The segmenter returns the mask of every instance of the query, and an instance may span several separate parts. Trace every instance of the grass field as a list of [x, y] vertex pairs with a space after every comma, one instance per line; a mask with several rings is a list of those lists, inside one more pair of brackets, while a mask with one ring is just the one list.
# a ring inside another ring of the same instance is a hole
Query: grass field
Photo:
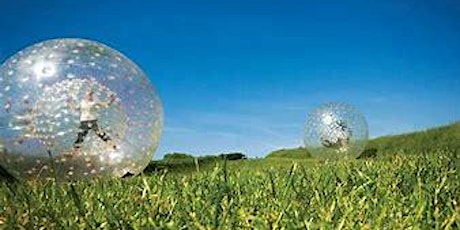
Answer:
[[8, 183], [2, 180], [0, 190], [0, 228], [21, 229], [86, 229], [90, 228], [113, 229], [150, 229], [154, 228], [171, 229], [236, 229], [240, 228], [255, 229], [460, 229], [460, 176], [458, 172], [460, 143], [460, 122], [449, 126], [412, 134], [380, 138], [370, 142], [367, 149], [376, 149], [376, 156], [345, 162], [319, 162], [314, 159], [298, 157], [299, 149], [295, 150], [296, 157], [289, 157], [289, 150], [282, 151], [284, 156], [271, 155], [267, 158], [235, 161], [216, 161], [202, 165], [196, 165], [180, 172], [171, 169], [127, 179], [105, 179], [79, 182], [71, 184], [56, 184], [52, 181], [39, 181], [23, 183]]

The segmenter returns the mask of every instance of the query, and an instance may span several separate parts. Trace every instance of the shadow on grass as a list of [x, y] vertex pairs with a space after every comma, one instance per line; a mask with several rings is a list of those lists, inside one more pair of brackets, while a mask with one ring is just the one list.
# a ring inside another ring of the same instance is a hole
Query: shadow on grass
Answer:
[[10, 174], [1, 166], [0, 167], [0, 179], [1, 181], [5, 181], [11, 183], [16, 182], [17, 179]]
[[377, 156], [378, 149], [374, 148], [368, 148], [370, 149], [366, 149], [355, 159], [369, 159], [376, 158]]

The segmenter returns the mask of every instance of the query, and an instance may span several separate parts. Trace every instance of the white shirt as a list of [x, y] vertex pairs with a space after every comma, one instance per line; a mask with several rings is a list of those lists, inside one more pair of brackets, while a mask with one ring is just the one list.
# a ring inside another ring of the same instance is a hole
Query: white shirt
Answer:
[[85, 121], [96, 120], [98, 117], [97, 109], [97, 104], [95, 101], [83, 100], [82, 100], [80, 104], [80, 121]]

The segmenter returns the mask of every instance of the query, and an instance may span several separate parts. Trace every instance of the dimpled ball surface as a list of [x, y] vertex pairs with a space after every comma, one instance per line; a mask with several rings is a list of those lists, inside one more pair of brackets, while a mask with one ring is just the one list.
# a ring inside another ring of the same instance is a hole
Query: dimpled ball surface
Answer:
[[305, 133], [304, 142], [307, 149], [314, 157], [329, 159], [356, 159], [364, 149], [368, 139], [368, 125], [363, 115], [355, 108], [345, 103], [328, 103], [315, 108], [309, 115], [305, 127]]
[[[140, 68], [119, 52], [98, 42], [81, 39], [55, 39], [38, 43], [21, 50], [4, 62], [0, 68], [0, 165], [16, 178], [54, 178], [61, 181], [66, 181], [103, 176], [120, 176], [140, 173], [151, 160], [158, 145], [161, 134], [163, 117], [162, 106], [154, 88]], [[84, 111], [89, 111], [96, 120], [96, 125], [82, 126]], [[93, 103], [92, 108], [82, 106], [82, 101], [86, 100], [91, 91]], [[80, 134], [83, 141], [76, 143]], [[87, 136], [82, 135], [87, 130]]]

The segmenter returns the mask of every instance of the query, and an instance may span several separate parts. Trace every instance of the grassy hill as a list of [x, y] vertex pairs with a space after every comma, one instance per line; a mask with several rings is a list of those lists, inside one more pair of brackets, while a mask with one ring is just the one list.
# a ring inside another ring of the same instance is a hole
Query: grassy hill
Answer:
[[434, 128], [423, 131], [416, 132], [405, 134], [381, 137], [372, 140], [368, 143], [367, 148], [373, 148], [377, 149], [379, 155], [389, 155], [401, 153], [405, 154], [410, 153], [419, 153], [417, 154], [432, 153], [441, 150], [450, 150], [458, 153], [460, 150], [460, 122], [459, 122], [448, 125]]
[[270, 158], [281, 158], [298, 159], [302, 159], [311, 158], [311, 157], [310, 153], [304, 148], [300, 147], [299, 148], [291, 149], [283, 149], [271, 152], [265, 157]]
[[[415, 153], [419, 154], [434, 153], [437, 151], [448, 150], [455, 153], [460, 152], [460, 122], [458, 122], [453, 124], [434, 128], [422, 131], [404, 134], [380, 137], [369, 141], [362, 155], [363, 157], [376, 156], [390, 156], [396, 154], [408, 154]], [[295, 159], [310, 158], [310, 155], [306, 149], [302, 148], [295, 148], [293, 149], [283, 149], [272, 152], [267, 155], [267, 158], [284, 158]]]

